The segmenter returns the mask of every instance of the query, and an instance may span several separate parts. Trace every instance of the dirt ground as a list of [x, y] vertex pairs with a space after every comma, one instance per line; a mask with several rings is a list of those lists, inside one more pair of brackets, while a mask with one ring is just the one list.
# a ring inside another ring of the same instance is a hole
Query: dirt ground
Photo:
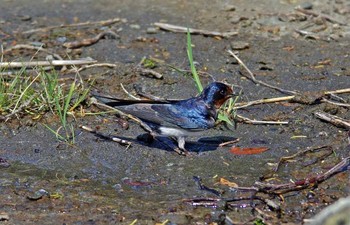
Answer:
[[[115, 68], [102, 67], [83, 70], [80, 75], [85, 79], [95, 79], [94, 88], [114, 96], [128, 98], [119, 83], [135, 95], [134, 85], [140, 85], [146, 93], [165, 98], [180, 99], [192, 97], [197, 93], [193, 80], [168, 66], [189, 70], [186, 48], [186, 34], [160, 30], [153, 24], [159, 22], [212, 31], [226, 32], [235, 31], [236, 35], [227, 37], [192, 35], [194, 58], [203, 83], [208, 84], [214, 79], [239, 86], [243, 91], [240, 102], [247, 102], [260, 99], [291, 96], [260, 84], [256, 84], [246, 77], [247, 73], [227, 51], [232, 49], [254, 74], [257, 79], [280, 88], [297, 92], [299, 96], [290, 101], [254, 105], [237, 110], [239, 115], [252, 119], [270, 121], [287, 121], [289, 125], [255, 125], [240, 121], [234, 127], [221, 125], [205, 133], [205, 137], [215, 138], [217, 142], [239, 138], [238, 147], [269, 147], [267, 152], [251, 155], [238, 155], [230, 152], [230, 147], [224, 147], [190, 138], [186, 146], [193, 153], [192, 157], [179, 156], [159, 141], [145, 143], [137, 137], [146, 132], [131, 121], [128, 129], [123, 129], [112, 114], [80, 117], [71, 120], [79, 134], [74, 145], [62, 144], [43, 124], [59, 127], [59, 123], [49, 112], [40, 120], [15, 118], [0, 124], [0, 188], [2, 195], [0, 202], [0, 220], [7, 224], [131, 224], [137, 219], [136, 224], [154, 224], [168, 221], [168, 224], [251, 224], [301, 224], [338, 199], [349, 195], [349, 173], [345, 171], [318, 185], [280, 195], [263, 195], [279, 205], [278, 209], [260, 201], [255, 202], [257, 210], [252, 210], [250, 195], [219, 182], [222, 177], [243, 187], [250, 187], [273, 172], [268, 182], [286, 183], [322, 174], [350, 155], [347, 128], [338, 127], [318, 119], [314, 113], [319, 111], [350, 120], [349, 106], [350, 96], [348, 92], [336, 94], [344, 100], [344, 106], [324, 102], [323, 98], [335, 102], [340, 101], [323, 92], [350, 89], [350, 25], [350, 2], [343, 0], [300, 1], [296, 0], [216, 1], [166, 1], [156, 0], [54, 1], [0, 0], [0, 42], [4, 50], [19, 44], [42, 45], [66, 59], [91, 57], [101, 63], [115, 63]], [[94, 36], [107, 29], [117, 32], [119, 39], [103, 38], [94, 44], [71, 50], [64, 47], [64, 43]], [[135, 72], [135, 67], [143, 57], [157, 59], [160, 63], [154, 70], [164, 75], [162, 80]], [[133, 141], [130, 147], [98, 138], [94, 134], [78, 129], [80, 125], [99, 127], [100, 132]], [[31, 32], [32, 29], [69, 24], [107, 20], [120, 17], [119, 22], [107, 26], [95, 25], [49, 29]], [[2, 61], [29, 61], [36, 51], [17, 50], [3, 55]], [[277, 173], [272, 170], [280, 158], [321, 146], [320, 152], [307, 153], [293, 161], [282, 163]], [[208, 200], [221, 198], [215, 207], [198, 206], [185, 201], [196, 199]], [[226, 207], [225, 199], [248, 196], [245, 201], [238, 201], [236, 207]], [[87, 112], [96, 112], [104, 110], [93, 106], [84, 106]], [[200, 177], [209, 191], [196, 183], [194, 176]], [[34, 59], [45, 60], [45, 54], [37, 54]], [[333, 152], [322, 158], [325, 149]], [[212, 188], [221, 192], [221, 196], [216, 195]], [[75, 74], [61, 74], [68, 77]]]

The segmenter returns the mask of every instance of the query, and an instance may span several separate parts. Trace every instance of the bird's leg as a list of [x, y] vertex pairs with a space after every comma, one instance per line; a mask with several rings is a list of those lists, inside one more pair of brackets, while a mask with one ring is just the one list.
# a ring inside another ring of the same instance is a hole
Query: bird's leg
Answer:
[[190, 154], [189, 153], [185, 148], [185, 137], [180, 137], [182, 136], [178, 137], [177, 136], [178, 146], [179, 149], [174, 149], [176, 152], [180, 154], [180, 153], [186, 155]]

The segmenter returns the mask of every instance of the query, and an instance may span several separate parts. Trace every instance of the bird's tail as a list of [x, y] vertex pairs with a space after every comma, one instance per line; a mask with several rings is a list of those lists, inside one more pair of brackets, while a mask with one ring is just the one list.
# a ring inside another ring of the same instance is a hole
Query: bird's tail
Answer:
[[102, 103], [112, 107], [116, 107], [120, 106], [136, 104], [143, 103], [155, 103], [159, 104], [173, 102], [171, 101], [165, 101], [167, 100], [162, 101], [146, 100], [147, 99], [137, 100], [133, 100], [123, 99], [115, 97], [112, 97], [107, 95], [103, 95], [95, 91], [92, 91], [91, 93], [91, 97], [93, 97], [98, 101]]

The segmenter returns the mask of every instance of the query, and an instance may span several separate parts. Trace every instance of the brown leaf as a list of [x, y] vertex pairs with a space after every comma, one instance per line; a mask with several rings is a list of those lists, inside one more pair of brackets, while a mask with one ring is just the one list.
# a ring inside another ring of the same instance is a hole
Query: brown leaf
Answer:
[[219, 182], [220, 184], [235, 188], [239, 187], [238, 186], [236, 183], [229, 181], [223, 178], [220, 178]]
[[258, 147], [244, 148], [236, 147], [232, 147], [230, 150], [231, 153], [238, 155], [247, 155], [258, 154], [266, 151], [269, 149], [266, 147]]

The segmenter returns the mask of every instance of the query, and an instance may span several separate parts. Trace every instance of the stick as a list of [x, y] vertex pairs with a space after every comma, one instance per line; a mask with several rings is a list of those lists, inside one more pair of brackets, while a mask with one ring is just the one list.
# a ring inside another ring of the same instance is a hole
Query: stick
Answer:
[[[277, 172], [281, 164], [285, 162], [286, 161], [293, 159], [299, 156], [305, 155], [305, 154], [310, 152], [311, 153], [315, 152], [319, 150], [325, 149], [326, 150], [330, 153], [334, 152], [333, 151], [333, 150], [330, 146], [324, 145], [326, 146], [321, 146], [310, 148], [309, 147], [305, 150], [299, 151], [296, 153], [290, 156], [281, 157], [278, 163], [277, 164], [276, 169], [275, 167], [274, 172]], [[324, 154], [327, 155], [329, 154]]]
[[[47, 53], [51, 55], [55, 58], [59, 60], [63, 60], [63, 58], [61, 56], [46, 49], [41, 46], [35, 46], [24, 44], [20, 44], [16, 45], [7, 49], [2, 53], [6, 54], [8, 52], [18, 49], [26, 49], [35, 50]], [[63, 66], [61, 70], [61, 71], [65, 71], [67, 69], [66, 66]]]
[[258, 187], [260, 192], [271, 194], [284, 194], [289, 192], [301, 190], [318, 184], [341, 172], [343, 172], [350, 169], [350, 157], [347, 157], [333, 167], [329, 170], [324, 173], [311, 177], [310, 177], [294, 182], [282, 184], [271, 184], [269, 183], [255, 182], [254, 186]]
[[328, 100], [329, 99], [322, 98], [322, 100], [320, 101], [335, 105], [343, 107], [350, 107], [350, 104], [336, 102]]
[[0, 68], [17, 68], [28, 67], [32, 67], [53, 66], [59, 66], [78, 65], [82, 65], [95, 63], [98, 61], [89, 59], [87, 60], [82, 59], [80, 60], [60, 60], [44, 61], [40, 61], [20, 62], [0, 62]]
[[26, 49], [35, 50], [47, 53], [51, 55], [57, 59], [62, 60], [63, 60], [63, 58], [57, 54], [52, 52], [51, 51], [46, 49], [41, 46], [35, 46], [24, 44], [18, 44], [3, 51], [3, 54], [5, 54], [11, 51], [19, 49]]
[[29, 34], [38, 32], [42, 32], [47, 31], [58, 28], [72, 27], [85, 26], [96, 25], [107, 26], [121, 21], [121, 19], [119, 18], [113, 18], [113, 19], [98, 21], [94, 22], [90, 22], [90, 21], [78, 23], [70, 24], [64, 24], [56, 26], [50, 26], [48, 27], [35, 29], [29, 30], [22, 32], [24, 34]]
[[337, 116], [322, 112], [315, 112], [314, 115], [318, 118], [325, 121], [330, 123], [338, 127], [342, 127], [345, 128], [350, 129], [350, 121], [348, 120], [346, 120]]
[[117, 66], [116, 64], [106, 63], [99, 63], [95, 64], [90, 64], [81, 66], [79, 69], [75, 68], [73, 68], [66, 72], [69, 72], [67, 73], [74, 72], [80, 72], [87, 69], [97, 67], [103, 67], [116, 68]]
[[136, 97], [126, 90], [123, 84], [121, 82], [120, 85], [124, 92], [131, 98], [137, 100], [142, 100], [140, 98]]
[[347, 89], [341, 89], [333, 91], [326, 91], [325, 94], [328, 95], [335, 94], [350, 93], [350, 88], [345, 88]]
[[266, 83], [262, 81], [256, 79], [254, 75], [249, 69], [243, 62], [244, 61], [240, 60], [238, 56], [234, 54], [231, 50], [228, 50], [228, 53], [236, 59], [243, 68], [247, 71], [250, 76], [246, 76], [243, 74], [241, 74], [254, 82], [254, 83], [263, 85], [264, 86], [277, 90], [283, 93], [295, 95], [297, 94], [297, 92], [283, 89], [280, 88]]
[[244, 122], [248, 124], [253, 124], [257, 125], [261, 124], [270, 125], [287, 125], [290, 123], [287, 121], [265, 121], [253, 120], [242, 116], [237, 114], [236, 116]]
[[139, 67], [137, 69], [140, 73], [142, 75], [151, 75], [156, 78], [159, 79], [163, 79], [163, 75], [155, 71], [150, 69], [146, 69]]
[[232, 144], [239, 142], [240, 140], [238, 137], [237, 139], [230, 141], [224, 142], [220, 144], [219, 143], [219, 147], [222, 147]]
[[236, 103], [234, 107], [234, 109], [239, 109], [248, 107], [254, 105], [269, 103], [273, 103], [277, 102], [284, 101], [292, 100], [295, 96], [288, 96], [284, 97], [279, 97], [266, 99], [262, 99], [248, 102], [244, 103], [245, 102], [240, 103]]
[[67, 42], [63, 44], [63, 46], [69, 49], [80, 48], [80, 47], [89, 46], [94, 44], [98, 42], [99, 40], [108, 35], [115, 39], [119, 38], [119, 35], [112, 31], [106, 31], [99, 33], [99, 34], [92, 38], [88, 38], [81, 40], [71, 42]]
[[132, 143], [129, 141], [128, 141], [115, 137], [110, 137], [103, 134], [89, 127], [81, 125], [80, 127], [79, 125], [80, 128], [89, 132], [96, 135], [96, 136], [100, 137], [104, 139], [110, 140], [124, 145], [128, 145], [128, 148]]
[[302, 13], [306, 15], [311, 15], [316, 17], [320, 17], [325, 19], [330, 22], [335, 23], [337, 23], [341, 25], [346, 25], [348, 24], [341, 21], [337, 20], [333, 18], [328, 15], [320, 13], [315, 12], [310, 10], [306, 10], [299, 7], [296, 7], [295, 10]]
[[230, 31], [232, 32], [221, 32], [211, 31], [199, 29], [189, 28], [175, 25], [164, 23], [155, 23], [153, 24], [161, 29], [168, 31], [180, 33], [187, 33], [188, 29], [191, 34], [198, 34], [206, 36], [211, 36], [230, 37], [238, 34], [238, 32]]

